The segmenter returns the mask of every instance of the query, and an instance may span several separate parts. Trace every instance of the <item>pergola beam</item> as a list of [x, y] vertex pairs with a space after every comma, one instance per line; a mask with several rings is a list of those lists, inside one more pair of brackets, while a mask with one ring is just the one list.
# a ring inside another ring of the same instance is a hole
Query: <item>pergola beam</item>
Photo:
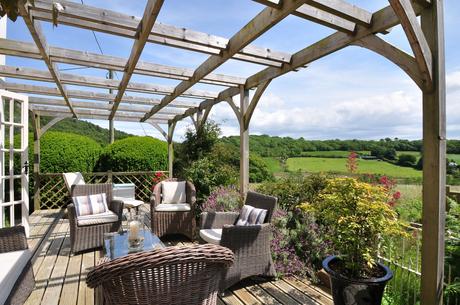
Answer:
[[361, 8], [342, 0], [305, 0], [308, 4], [319, 9], [340, 17], [352, 22], [359, 24], [368, 28], [371, 24], [373, 14]]
[[[336, 30], [348, 33], [353, 33], [355, 29], [355, 23], [329, 13], [323, 10], [319, 9], [307, 4], [304, 4], [292, 13], [294, 15], [307, 20], [317, 23]], [[254, 1], [270, 7], [279, 8], [281, 3], [281, 0], [254, 0]]]
[[[59, 116], [62, 114], [71, 114], [68, 109], [64, 107], [43, 105], [31, 105], [29, 108], [34, 111], [42, 114], [43, 115]], [[75, 110], [79, 116], [79, 118], [95, 118], [99, 119], [108, 120], [108, 116], [110, 115], [110, 110], [91, 109], [79, 108], [75, 108]], [[130, 119], [133, 121], [139, 122], [141, 115], [129, 112], [123, 112], [119, 111], [113, 120], [119, 120], [121, 119], [126, 120]], [[157, 117], [145, 123], [153, 121], [158, 122], [164, 124], [168, 122], [169, 116], [163, 115], [165, 116]]]
[[[119, 84], [117, 80], [102, 78], [103, 77], [85, 76], [65, 73], [61, 73], [61, 83], [65, 84], [100, 88], [107, 89], [117, 89]], [[48, 71], [29, 68], [6, 66], [0, 66], [0, 75], [7, 77], [47, 82], [55, 82]], [[173, 93], [175, 87], [160, 85], [141, 83], [136, 83], [132, 82], [128, 84], [127, 91], [153, 94], [160, 95], [167, 95]], [[206, 98], [214, 98], [218, 96], [218, 92], [213, 92], [200, 90], [196, 90], [195, 89], [184, 91], [182, 96], [201, 99]]]
[[[102, 102], [86, 101], [85, 102], [79, 101], [73, 101], [73, 107], [77, 108], [98, 109], [112, 111], [112, 104]], [[39, 105], [62, 106], [66, 106], [65, 101], [62, 99], [47, 98], [31, 96], [29, 98], [29, 103], [33, 105]], [[130, 105], [120, 104], [119, 109], [121, 111], [126, 111], [136, 113], [141, 113], [143, 114], [150, 108], [147, 106]], [[179, 114], [178, 111], [174, 111], [170, 108], [164, 109], [158, 114], [165, 115], [175, 115]]]
[[[124, 71], [127, 61], [125, 58], [98, 54], [94, 53], [49, 46], [49, 51], [50, 57], [53, 62], [65, 63], [75, 65], [87, 66], [88, 67], [118, 71]], [[174, 79], [179, 80], [185, 80], [189, 78], [193, 75], [193, 70], [190, 69], [168, 66], [139, 60], [133, 72], [135, 74]], [[0, 54], [16, 56], [37, 59], [41, 59], [41, 55], [35, 44], [26, 42], [4, 39], [0, 38]], [[209, 74], [200, 81], [204, 83], [225, 86], [238, 86], [244, 84], [246, 80], [245, 78], [221, 74]]]
[[193, 76], [190, 80], [184, 81], [177, 85], [173, 94], [164, 97], [160, 105], [153, 107], [151, 111], [145, 115], [142, 121], [145, 121], [195, 84], [201, 79], [210, 73], [229, 59], [241, 49], [245, 47], [257, 38], [294, 11], [303, 4], [305, 0], [285, 0], [279, 9], [267, 7], [247, 24], [230, 39], [225, 50], [218, 56], [216, 55], [210, 57], [196, 69]]
[[109, 120], [113, 119], [121, 101], [123, 96], [124, 95], [134, 71], [140, 57], [147, 41], [149, 35], [154, 25], [163, 4], [163, 0], [149, 0], [146, 7], [141, 21], [139, 21], [134, 43], [129, 57], [125, 67], [123, 76], [117, 89], [117, 94], [113, 104]]
[[[248, 89], [254, 88], [265, 82], [295, 70], [312, 62], [344, 48], [370, 35], [382, 32], [399, 24], [399, 18], [394, 12], [391, 6], [388, 6], [374, 13], [372, 18], [373, 22], [370, 28], [358, 25], [355, 35], [350, 35], [338, 31], [315, 43], [293, 54], [292, 59], [290, 64], [285, 64], [282, 68], [269, 67], [247, 78], [245, 88]], [[211, 103], [216, 104], [224, 100], [221, 96], [229, 97], [239, 94], [234, 92], [233, 88], [229, 88], [219, 93], [219, 97], [215, 99], [209, 99], [204, 101], [196, 107], [187, 110], [184, 114], [176, 116], [172, 121], [177, 121], [185, 118], [190, 115], [196, 113], [197, 109], [203, 109]], [[421, 13], [424, 7], [414, 3], [414, 10], [417, 15]]]
[[[4, 82], [0, 82], [0, 89], [8, 90], [13, 92], [51, 96], [61, 96], [59, 90], [56, 88], [42, 86]], [[72, 98], [88, 100], [107, 101], [105, 102], [113, 101], [116, 95], [99, 92], [95, 92], [80, 90], [67, 90], [68, 96]], [[129, 96], [125, 95], [122, 100], [122, 103], [137, 105], [156, 105], [160, 103], [160, 99], [155, 99], [131, 95]], [[175, 102], [168, 105], [168, 107], [181, 108], [187, 109], [196, 106], [193, 104], [188, 104], [184, 102], [175, 101]]]
[[72, 113], [75, 117], [77, 116], [72, 106], [72, 103], [70, 99], [67, 95], [65, 87], [61, 81], [60, 77], [60, 73], [57, 68], [56, 64], [51, 61], [48, 51], [48, 48], [46, 40], [42, 32], [40, 23], [34, 20], [29, 13], [30, 6], [29, 2], [25, 0], [21, 0], [18, 4], [19, 10], [22, 17], [36, 45], [40, 52], [40, 54], [47, 67], [52, 78], [59, 90], [62, 96], [65, 100], [67, 105]]
[[[64, 9], [60, 11], [57, 17], [57, 22], [68, 25], [130, 38], [134, 38], [140, 18], [121, 13], [67, 1], [59, 1]], [[209, 54], [218, 54], [228, 46], [228, 39], [221, 37], [188, 29], [181, 28], [169, 25], [156, 23], [147, 41]], [[251, 45], [240, 50], [235, 54], [234, 59], [242, 60], [264, 65], [279, 66], [290, 61], [290, 54], [256, 46]], [[53, 22], [53, 1], [47, 0], [36, 0], [33, 8], [32, 15], [38, 20]]]

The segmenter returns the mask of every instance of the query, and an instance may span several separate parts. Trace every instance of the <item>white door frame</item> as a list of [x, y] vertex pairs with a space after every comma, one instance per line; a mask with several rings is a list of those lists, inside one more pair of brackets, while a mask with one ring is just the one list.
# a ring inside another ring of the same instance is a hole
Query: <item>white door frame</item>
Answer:
[[[29, 183], [28, 168], [24, 167], [28, 159], [28, 96], [18, 94], [0, 89], [0, 228], [5, 227], [5, 218], [4, 211], [5, 207], [9, 207], [10, 226], [18, 225], [15, 218], [14, 211], [15, 206], [21, 205], [21, 225], [25, 226], [26, 235], [29, 236]], [[15, 174], [14, 169], [15, 155], [21, 153], [21, 172]], [[21, 183], [21, 198], [15, 198], [14, 189], [14, 180], [20, 179]], [[19, 148], [14, 148], [14, 141], [15, 131], [19, 128], [20, 131], [21, 144]], [[21, 116], [20, 121], [14, 119], [15, 106], [19, 104], [21, 108], [20, 110]], [[5, 119], [5, 102], [9, 102], [9, 116]], [[6, 201], [5, 188], [9, 191], [8, 201]], [[8, 132], [9, 144], [5, 143], [6, 139], [6, 132]], [[8, 153], [8, 160], [5, 160], [5, 153]], [[6, 173], [5, 166], [7, 164], [8, 173]]]

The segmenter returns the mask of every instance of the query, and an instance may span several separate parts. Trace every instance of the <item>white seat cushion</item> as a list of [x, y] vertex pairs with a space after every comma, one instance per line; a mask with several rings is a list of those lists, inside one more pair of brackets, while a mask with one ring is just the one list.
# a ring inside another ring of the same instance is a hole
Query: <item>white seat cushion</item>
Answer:
[[200, 233], [200, 237], [205, 241], [209, 243], [219, 245], [221, 240], [222, 234], [222, 229], [201, 229], [199, 235]]
[[16, 282], [18, 278], [21, 274], [32, 255], [32, 252], [28, 249], [24, 250], [2, 253], [0, 255], [0, 266], [2, 266], [0, 269], [0, 304], [4, 304]]
[[169, 204], [174, 203], [186, 203], [187, 199], [186, 198], [186, 192], [185, 181], [181, 181], [177, 182], [173, 181], [166, 181], [162, 182], [162, 199], [161, 203]]
[[191, 209], [190, 205], [186, 203], [163, 203], [161, 204], [160, 204], [155, 207], [155, 211], [170, 212], [190, 211]]
[[80, 216], [77, 217], [77, 225], [80, 226], [84, 226], [101, 224], [110, 223], [118, 221], [118, 215], [113, 212], [109, 210], [110, 211], [108, 211], [104, 213], [88, 215]]

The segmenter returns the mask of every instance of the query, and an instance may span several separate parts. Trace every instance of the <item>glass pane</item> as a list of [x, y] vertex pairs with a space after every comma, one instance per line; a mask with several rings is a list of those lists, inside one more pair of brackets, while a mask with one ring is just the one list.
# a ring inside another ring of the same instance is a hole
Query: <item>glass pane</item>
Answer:
[[17, 123], [22, 123], [21, 113], [22, 107], [22, 101], [16, 100], [14, 100], [14, 122]]
[[22, 206], [21, 204], [17, 204], [15, 205], [14, 206], [14, 225], [18, 225], [22, 223]]
[[10, 199], [9, 186], [9, 180], [10, 179], [6, 178], [2, 181], [4, 181], [3, 187], [4, 195], [4, 200], [2, 201], [6, 202], [9, 202], [10, 201], [9, 197]]
[[8, 126], [5, 126], [4, 143], [4, 147], [5, 149], [9, 149], [10, 147], [10, 128], [12, 127]]
[[5, 122], [9, 122], [10, 104], [10, 99], [6, 98], [2, 98], [3, 102], [3, 114], [4, 120]]
[[20, 175], [22, 171], [23, 164], [21, 164], [21, 153], [17, 152], [19, 153], [14, 153], [14, 175]]
[[22, 128], [20, 127], [14, 127], [14, 148], [17, 149], [21, 149], [21, 134]]
[[4, 228], [5, 227], [10, 227], [11, 225], [11, 218], [10, 207], [2, 207], [3, 211], [3, 220], [2, 220]]
[[21, 180], [20, 178], [16, 178], [15, 180], [14, 178], [14, 201], [17, 201], [22, 200], [22, 193]]

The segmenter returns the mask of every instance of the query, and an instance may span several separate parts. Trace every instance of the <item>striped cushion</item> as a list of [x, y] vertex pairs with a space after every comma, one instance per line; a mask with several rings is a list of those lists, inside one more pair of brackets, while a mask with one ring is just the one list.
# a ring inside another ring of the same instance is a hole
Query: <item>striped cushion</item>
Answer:
[[95, 194], [84, 196], [78, 196], [72, 197], [75, 206], [77, 217], [80, 216], [99, 214], [107, 212], [109, 210], [107, 204], [106, 196], [105, 192], [100, 194]]
[[267, 210], [263, 209], [259, 209], [249, 205], [244, 205], [237, 220], [236, 225], [245, 226], [252, 225], [263, 224], [267, 214]]

